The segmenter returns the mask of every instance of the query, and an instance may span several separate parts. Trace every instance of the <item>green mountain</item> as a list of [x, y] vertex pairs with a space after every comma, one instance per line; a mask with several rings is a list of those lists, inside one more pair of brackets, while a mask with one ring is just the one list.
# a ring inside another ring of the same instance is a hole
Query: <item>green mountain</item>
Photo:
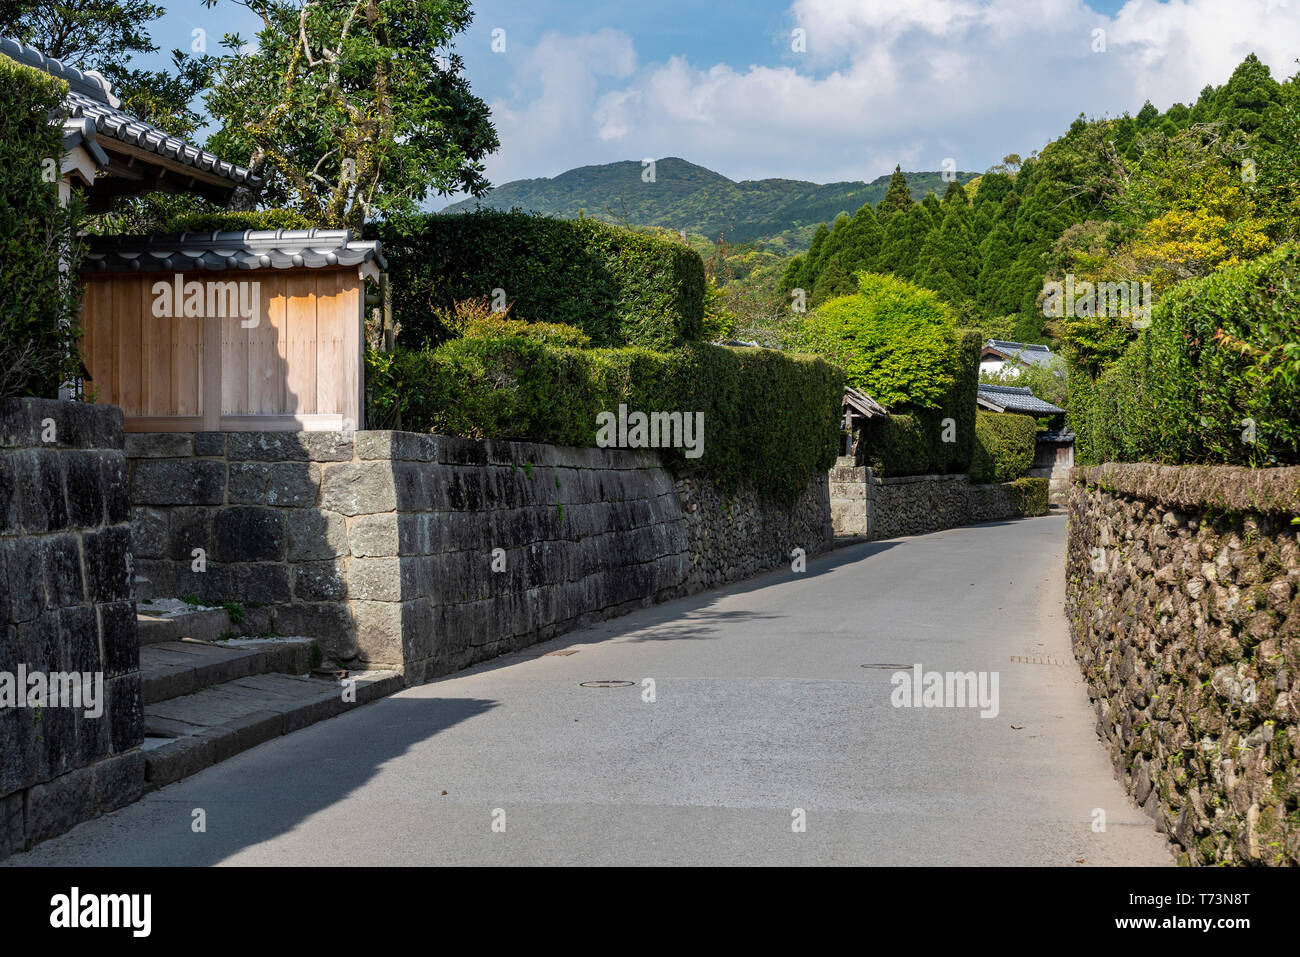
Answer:
[[[879, 203], [889, 184], [888, 174], [868, 182], [853, 181], [820, 185], [799, 180], [775, 179], [736, 182], [716, 172], [673, 156], [656, 161], [653, 182], [643, 181], [643, 164], [634, 160], [572, 169], [555, 177], [513, 181], [497, 187], [481, 198], [462, 201], [446, 208], [444, 212], [464, 212], [479, 206], [503, 210], [518, 208], [566, 218], [582, 215], [631, 226], [654, 226], [701, 235], [715, 241], [724, 233], [729, 244], [756, 243], [790, 251], [807, 249], [817, 224], [833, 220], [841, 212], [853, 214], [865, 203]], [[919, 201], [927, 192], [943, 193], [947, 186], [940, 172], [908, 172], [906, 177], [913, 195]], [[958, 172], [959, 182], [968, 183], [977, 173]]]

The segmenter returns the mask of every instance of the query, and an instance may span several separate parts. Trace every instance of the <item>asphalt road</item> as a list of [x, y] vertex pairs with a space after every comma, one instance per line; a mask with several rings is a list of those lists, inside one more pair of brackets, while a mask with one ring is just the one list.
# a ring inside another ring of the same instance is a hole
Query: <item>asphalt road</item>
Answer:
[[[8, 864], [323, 865], [376, 864], [680, 864], [1063, 865], [1172, 864], [1166, 842], [1114, 781], [1068, 641], [1062, 612], [1065, 518], [1053, 516], [844, 548], [809, 561], [806, 573], [777, 572], [725, 589], [638, 612], [397, 695], [253, 749], [9, 860]], [[893, 672], [920, 663], [925, 671], [997, 673], [998, 714], [987, 719], [972, 707], [894, 707]], [[631, 687], [586, 688], [582, 681], [631, 680]], [[206, 832], [192, 831], [195, 808], [206, 814]]]

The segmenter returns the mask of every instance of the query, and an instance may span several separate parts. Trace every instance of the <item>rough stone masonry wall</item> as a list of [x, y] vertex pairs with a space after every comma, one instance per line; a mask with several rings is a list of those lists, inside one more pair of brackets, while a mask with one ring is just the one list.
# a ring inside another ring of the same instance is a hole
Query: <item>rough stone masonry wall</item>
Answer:
[[34, 399], [0, 399], [0, 640], [0, 671], [16, 678], [20, 664], [30, 673], [73, 672], [103, 674], [103, 716], [87, 717], [82, 709], [0, 707], [0, 858], [62, 832], [81, 821], [126, 804], [142, 794], [144, 779], [142, 705], [135, 612], [129, 589], [129, 518], [121, 410], [112, 407]]
[[[412, 684], [551, 637], [564, 631], [787, 562], [787, 540], [806, 537], [810, 555], [830, 541], [824, 477], [791, 509], [776, 508], [741, 493], [721, 499], [708, 481], [690, 477], [676, 484], [653, 452], [572, 448], [389, 432], [155, 434], [128, 436], [137, 567], [155, 593], [259, 604], [257, 620], [277, 633], [316, 636], [328, 657], [357, 666], [396, 667]], [[206, 570], [193, 570], [194, 548], [204, 549]]]
[[857, 535], [876, 540], [929, 533], [963, 525], [1019, 517], [1025, 514], [1008, 485], [973, 485], [966, 475], [932, 475], [877, 477], [869, 467], [849, 465], [850, 459], [830, 471], [829, 500], [835, 535]]
[[1300, 468], [1262, 469], [1134, 464], [1073, 469], [1069, 508], [1067, 605], [1074, 648], [1097, 709], [1099, 734], [1108, 742], [1116, 774], [1160, 828], [1176, 842], [1186, 863], [1300, 864], [1300, 554], [1294, 517], [1300, 514]]

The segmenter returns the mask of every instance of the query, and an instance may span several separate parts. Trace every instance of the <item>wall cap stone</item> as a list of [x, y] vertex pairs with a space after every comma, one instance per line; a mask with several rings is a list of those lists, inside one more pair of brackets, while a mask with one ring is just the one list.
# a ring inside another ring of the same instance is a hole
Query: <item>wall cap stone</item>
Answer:
[[1211, 507], [1233, 512], [1300, 513], [1300, 467], [1257, 469], [1235, 466], [1188, 465], [1182, 466], [1151, 463], [1106, 463], [1099, 466], [1077, 466], [1071, 469], [1070, 478], [1072, 483], [1096, 486], [1112, 492], [1179, 508]]

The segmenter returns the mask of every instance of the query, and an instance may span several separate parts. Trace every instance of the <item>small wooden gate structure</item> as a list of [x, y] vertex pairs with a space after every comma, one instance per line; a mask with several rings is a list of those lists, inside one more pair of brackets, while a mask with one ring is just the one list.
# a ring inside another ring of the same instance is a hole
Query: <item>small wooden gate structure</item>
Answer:
[[173, 237], [100, 237], [93, 239], [83, 265], [82, 354], [88, 377], [86, 391], [95, 401], [123, 407], [127, 431], [223, 431], [330, 430], [364, 427], [364, 282], [386, 268], [378, 243], [353, 240], [348, 231], [315, 229], [184, 234]]

